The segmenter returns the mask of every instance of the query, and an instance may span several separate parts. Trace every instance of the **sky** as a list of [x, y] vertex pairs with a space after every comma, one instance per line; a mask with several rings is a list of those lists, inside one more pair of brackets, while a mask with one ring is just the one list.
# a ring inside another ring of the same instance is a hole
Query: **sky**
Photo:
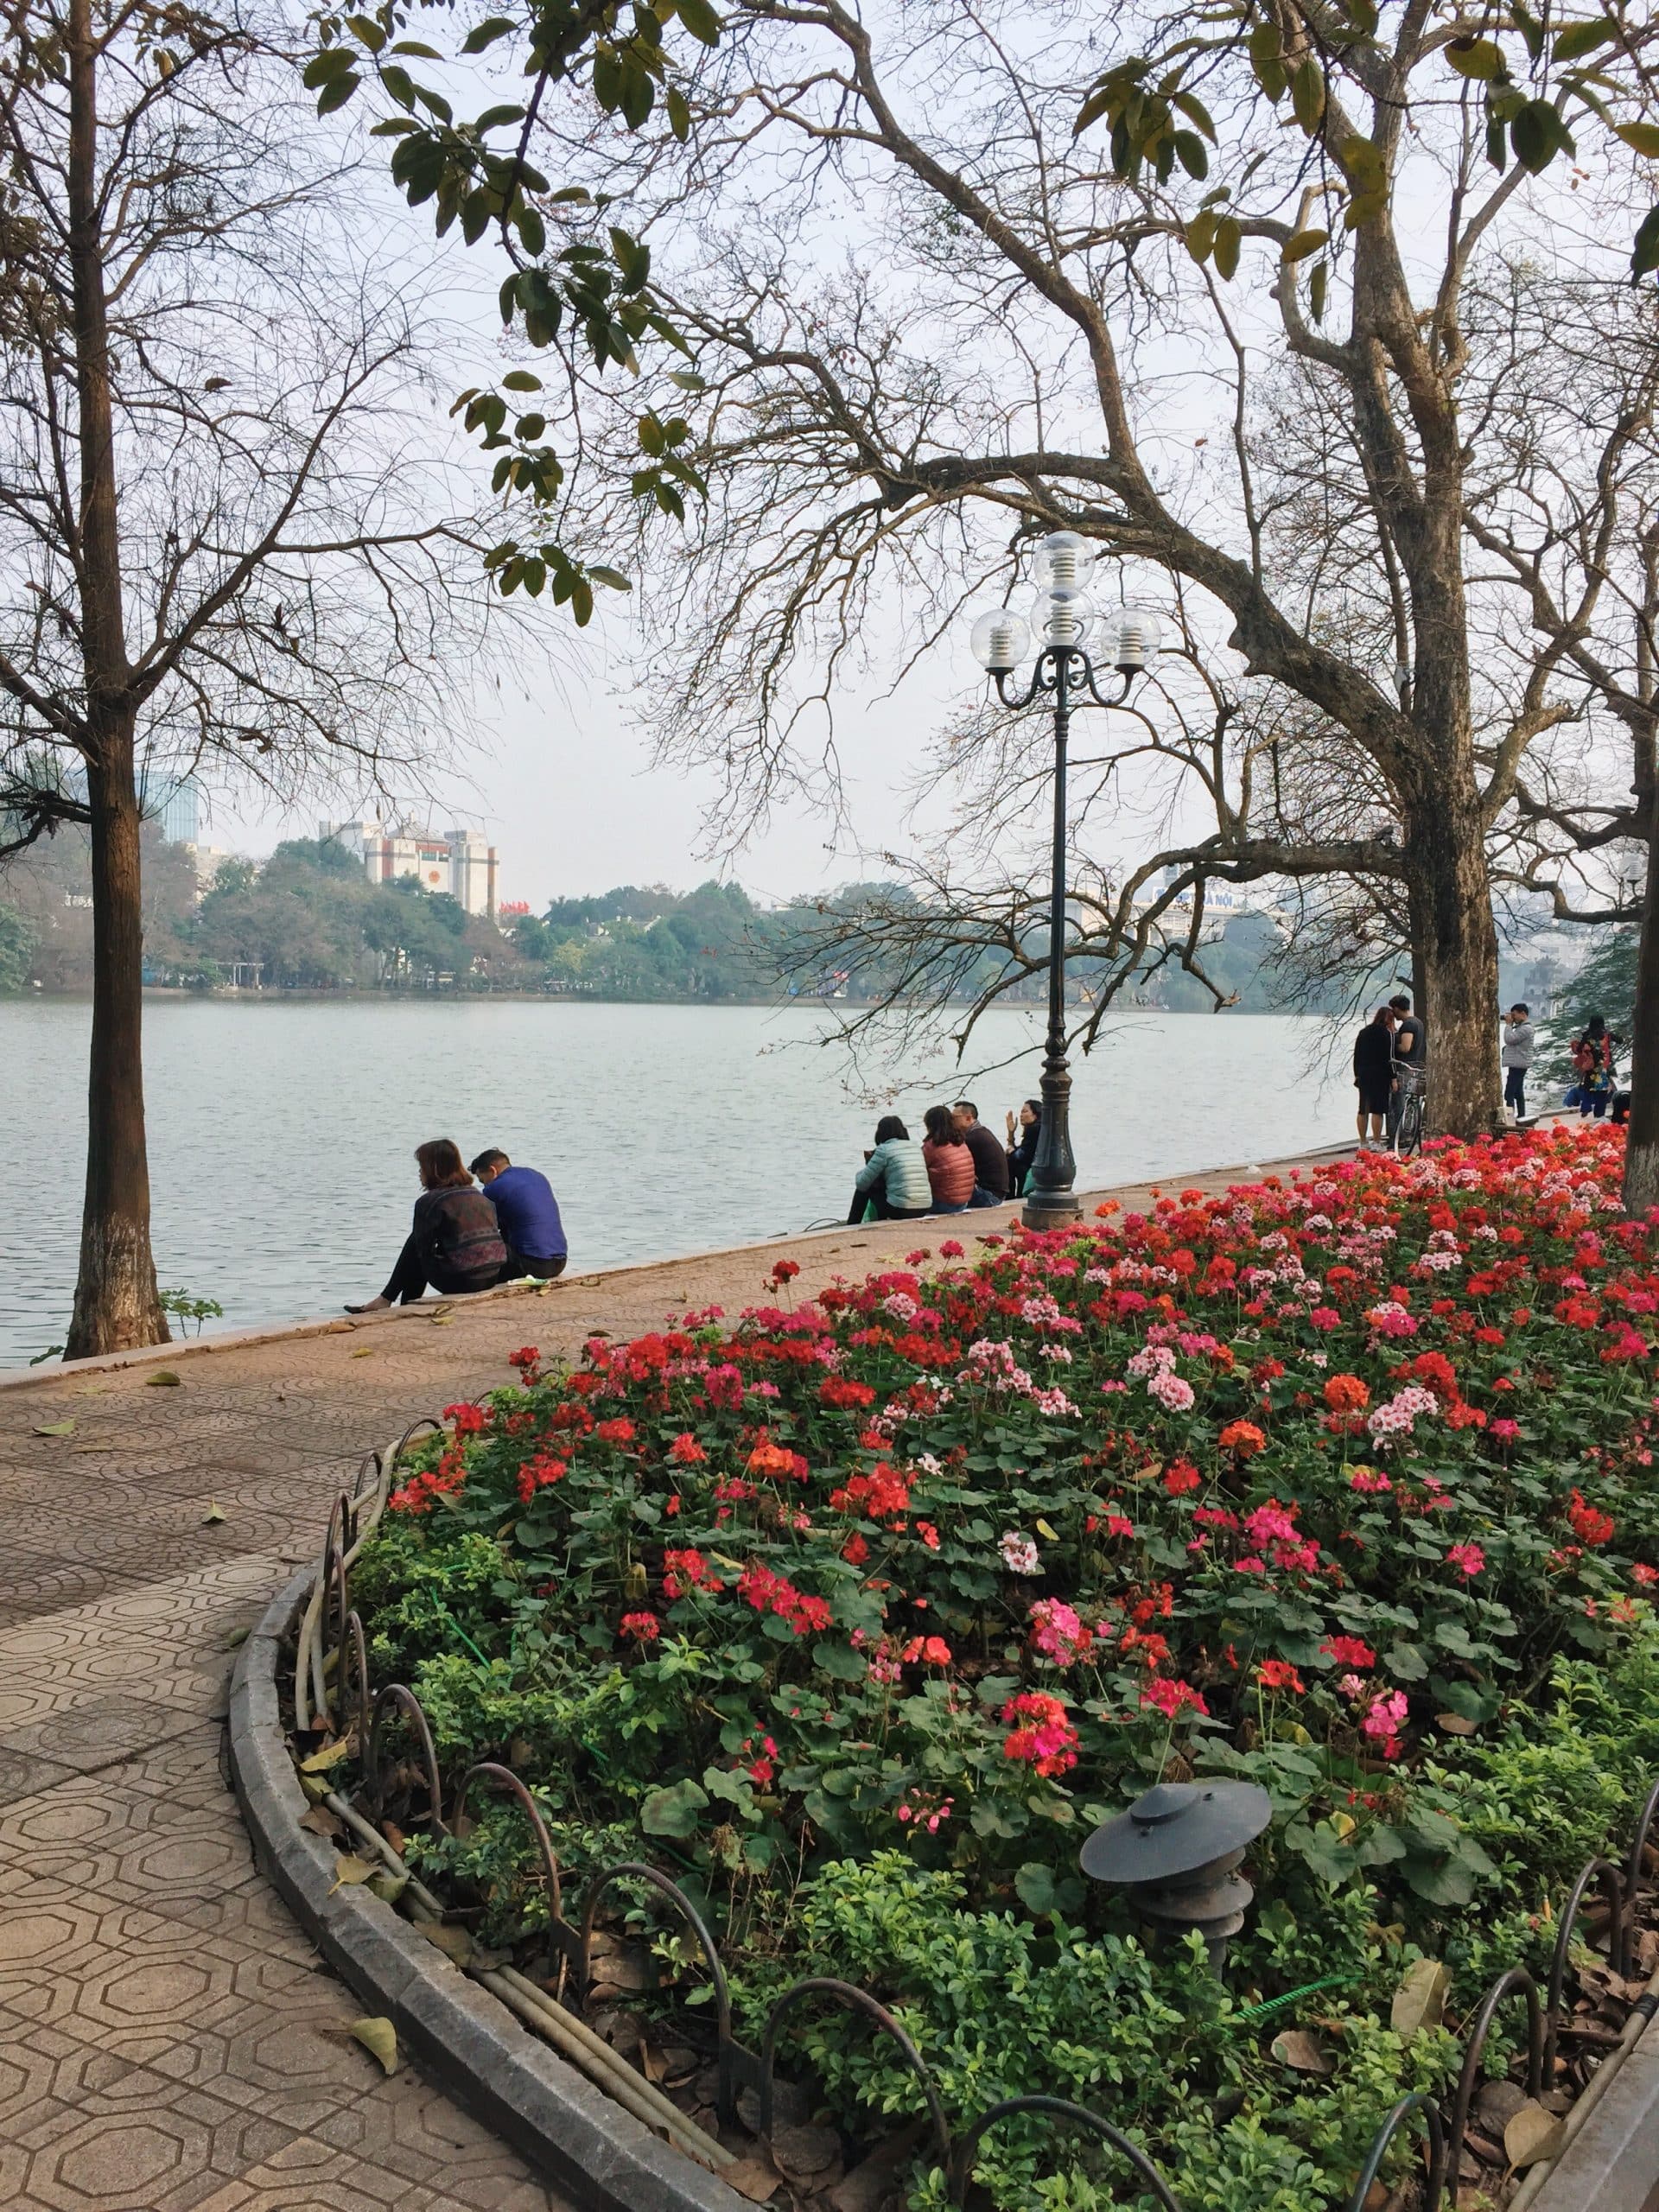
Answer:
[[[737, 880], [764, 905], [847, 882], [876, 867], [883, 847], [911, 842], [900, 820], [925, 741], [976, 678], [963, 635], [938, 647], [931, 666], [891, 700], [875, 685], [848, 703], [837, 728], [844, 772], [844, 821], [797, 802], [781, 807], [767, 829], [734, 856], [711, 849], [703, 817], [718, 793], [717, 779], [654, 767], [640, 700], [612, 676], [602, 640], [576, 632], [569, 615], [547, 606], [546, 623], [569, 634], [556, 638], [563, 668], [541, 669], [531, 680], [508, 664], [477, 690], [474, 722], [458, 735], [455, 770], [435, 778], [432, 800], [412, 798], [411, 811], [440, 829], [454, 823], [481, 830], [499, 850], [499, 897], [540, 909], [553, 896], [592, 894], [626, 882], [689, 887], [714, 875]], [[204, 843], [240, 853], [264, 854], [283, 836], [315, 836], [321, 814], [339, 815], [338, 801], [276, 810], [213, 792], [200, 832]]]

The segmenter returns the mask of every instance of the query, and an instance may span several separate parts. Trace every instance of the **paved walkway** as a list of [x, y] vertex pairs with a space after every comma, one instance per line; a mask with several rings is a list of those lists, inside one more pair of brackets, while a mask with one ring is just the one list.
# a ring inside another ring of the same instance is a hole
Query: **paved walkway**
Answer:
[[[295, 1565], [315, 1555], [329, 1503], [361, 1457], [415, 1417], [511, 1380], [505, 1356], [524, 1343], [572, 1352], [594, 1327], [634, 1334], [689, 1306], [756, 1302], [775, 1258], [801, 1262], [800, 1294], [956, 1234], [965, 1241], [1007, 1217], [985, 1215], [804, 1239], [399, 1313], [270, 1341], [185, 1348], [123, 1365], [58, 1370], [0, 1389], [0, 1519], [6, 1571], [0, 1586], [0, 2207], [38, 2212], [566, 2212], [513, 2155], [408, 2068], [391, 2079], [342, 2031], [359, 2009], [320, 1963], [257, 1873], [221, 1769], [221, 1730], [232, 1645]], [[1239, 1170], [1179, 1180], [1219, 1188]]]

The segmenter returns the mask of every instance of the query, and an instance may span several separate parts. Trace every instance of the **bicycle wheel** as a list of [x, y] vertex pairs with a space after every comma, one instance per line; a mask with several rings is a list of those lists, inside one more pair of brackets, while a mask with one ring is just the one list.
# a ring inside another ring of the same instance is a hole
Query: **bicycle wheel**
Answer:
[[1398, 1135], [1398, 1150], [1401, 1157], [1409, 1157], [1418, 1147], [1421, 1140], [1423, 1119], [1423, 1100], [1421, 1093], [1414, 1088], [1402, 1103]]

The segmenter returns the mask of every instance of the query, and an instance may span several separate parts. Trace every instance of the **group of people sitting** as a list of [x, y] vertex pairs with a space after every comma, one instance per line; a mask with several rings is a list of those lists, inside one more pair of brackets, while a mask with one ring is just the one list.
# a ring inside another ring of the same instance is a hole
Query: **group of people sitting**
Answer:
[[429, 1287], [443, 1297], [468, 1294], [523, 1277], [556, 1278], [567, 1266], [568, 1245], [556, 1199], [545, 1176], [533, 1168], [514, 1165], [499, 1147], [486, 1148], [467, 1167], [454, 1141], [443, 1139], [422, 1143], [414, 1152], [423, 1192], [414, 1205], [412, 1228], [383, 1292], [366, 1303], [346, 1306], [348, 1313], [369, 1313], [419, 1299]]
[[1041, 1102], [1029, 1099], [1007, 1118], [1007, 1143], [980, 1121], [976, 1105], [967, 1100], [929, 1108], [924, 1116], [926, 1135], [919, 1144], [912, 1139], [902, 1118], [887, 1115], [876, 1125], [874, 1147], [856, 1177], [848, 1222], [915, 1218], [995, 1206], [1023, 1194], [1036, 1152], [1041, 1122]]

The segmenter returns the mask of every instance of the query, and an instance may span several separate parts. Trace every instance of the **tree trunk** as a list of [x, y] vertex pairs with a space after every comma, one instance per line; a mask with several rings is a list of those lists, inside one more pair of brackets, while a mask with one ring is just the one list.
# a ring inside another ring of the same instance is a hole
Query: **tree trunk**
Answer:
[[97, 47], [89, 0], [70, 0], [67, 41], [69, 66], [68, 200], [79, 434], [79, 588], [93, 899], [93, 1006], [89, 1080], [87, 1167], [79, 1276], [66, 1356], [73, 1358], [167, 1341], [169, 1332], [160, 1306], [149, 1236], [149, 1203], [142, 1075], [142, 889], [130, 671], [125, 651], [105, 289], [98, 170]]
[[1649, 842], [1637, 968], [1630, 1069], [1630, 1108], [1627, 1132], [1623, 1194], [1625, 1213], [1638, 1219], [1659, 1204], [1659, 900], [1654, 894], [1659, 884], [1659, 800], [1650, 800]]
[[1406, 817], [1404, 861], [1414, 949], [1421, 970], [1421, 996], [1417, 1007], [1427, 1025], [1428, 1066], [1426, 1127], [1427, 1133], [1472, 1138], [1503, 1127], [1498, 1046], [1499, 994], [1497, 945], [1482, 827], [1475, 807], [1459, 808], [1445, 798], [1414, 810]]
[[142, 919], [139, 817], [130, 725], [123, 743], [112, 734], [105, 736], [103, 761], [89, 766], [93, 914], [93, 999], [88, 1101], [88, 1151], [79, 1275], [66, 1356], [72, 1359], [168, 1341], [169, 1332], [160, 1303], [150, 1243], [149, 1200], [142, 1065]]

